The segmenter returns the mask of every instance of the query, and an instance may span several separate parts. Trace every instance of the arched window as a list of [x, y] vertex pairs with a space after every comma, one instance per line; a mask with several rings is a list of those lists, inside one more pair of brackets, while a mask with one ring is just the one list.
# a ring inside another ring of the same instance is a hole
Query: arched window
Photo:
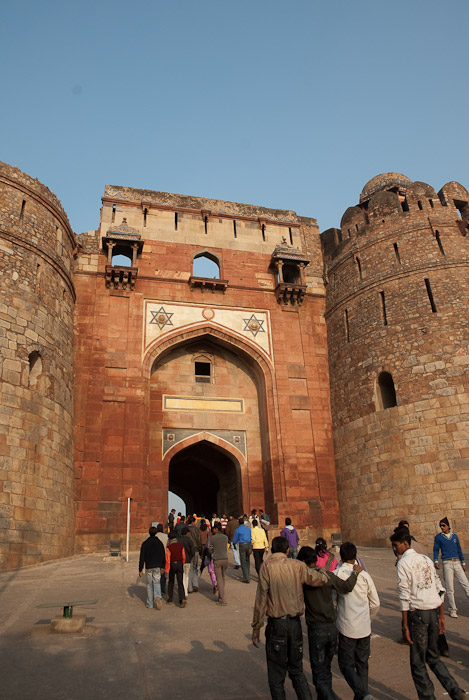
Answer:
[[37, 351], [33, 351], [33, 352], [29, 354], [29, 378], [28, 382], [30, 387], [36, 386], [39, 378], [42, 373], [43, 368], [41, 355]]
[[384, 371], [378, 376], [376, 396], [377, 400], [377, 410], [381, 410], [393, 407], [397, 405], [397, 400], [394, 382], [392, 376], [389, 372]]
[[112, 254], [112, 267], [132, 267], [132, 258], [130, 254], [126, 250], [124, 251], [121, 247], [116, 246]]
[[213, 279], [220, 279], [220, 267], [218, 259], [213, 255], [206, 252], [195, 255], [193, 262], [193, 266], [192, 275], [195, 277]]

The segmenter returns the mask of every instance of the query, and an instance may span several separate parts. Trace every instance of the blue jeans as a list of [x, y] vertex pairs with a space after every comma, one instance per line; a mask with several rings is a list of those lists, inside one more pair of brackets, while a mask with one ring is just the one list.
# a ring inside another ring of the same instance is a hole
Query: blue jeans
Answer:
[[289, 548], [288, 558], [297, 559], [298, 555], [298, 547], [294, 548]]
[[154, 602], [157, 598], [161, 598], [161, 568], [152, 568], [146, 569], [147, 583], [147, 595], [146, 608], [153, 608]]
[[302, 667], [303, 651], [303, 637], [300, 616], [293, 618], [269, 618], [266, 630], [266, 649], [268, 680], [272, 700], [286, 700], [284, 685], [287, 670], [298, 700], [311, 700], [312, 696]]
[[332, 680], [331, 665], [333, 657], [337, 650], [337, 631], [335, 623], [325, 623], [321, 624], [308, 625], [308, 634], [310, 661], [314, 686], [315, 686], [318, 700], [338, 700], [338, 697], [332, 689]]
[[408, 613], [410, 635], [413, 643], [410, 647], [410, 661], [412, 677], [420, 700], [435, 700], [434, 687], [427, 670], [426, 663], [453, 700], [457, 700], [462, 692], [454, 678], [450, 674], [445, 664], [441, 661], [438, 649], [439, 624], [438, 619], [438, 610], [415, 610]]

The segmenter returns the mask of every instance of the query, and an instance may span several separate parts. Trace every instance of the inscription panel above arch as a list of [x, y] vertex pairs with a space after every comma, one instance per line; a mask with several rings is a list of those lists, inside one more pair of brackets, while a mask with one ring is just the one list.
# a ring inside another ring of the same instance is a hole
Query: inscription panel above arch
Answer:
[[163, 458], [171, 448], [190, 437], [203, 433], [207, 433], [220, 438], [237, 449], [246, 457], [246, 435], [245, 430], [237, 431], [212, 429], [212, 430], [202, 429], [204, 430], [197, 429], [163, 428], [162, 454]]
[[215, 327], [228, 330], [256, 345], [272, 359], [272, 345], [270, 319], [269, 311], [264, 309], [255, 309], [249, 308], [167, 302], [155, 300], [145, 300], [144, 316], [143, 355], [153, 342], [176, 331], [186, 330], [199, 324], [208, 322]]

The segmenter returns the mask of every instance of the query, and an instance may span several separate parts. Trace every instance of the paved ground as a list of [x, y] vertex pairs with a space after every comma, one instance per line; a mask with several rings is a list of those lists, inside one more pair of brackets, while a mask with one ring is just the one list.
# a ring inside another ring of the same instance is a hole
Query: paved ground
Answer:
[[[138, 557], [135, 551], [128, 563], [117, 561], [104, 562], [102, 556], [88, 556], [0, 574], [0, 696], [2, 700], [147, 700], [167, 699], [212, 700], [268, 699], [264, 649], [255, 649], [250, 642], [250, 624], [256, 587], [255, 573], [249, 586], [241, 584], [232, 565], [228, 568], [227, 597], [230, 604], [225, 608], [215, 605], [207, 572], [202, 577], [199, 593], [191, 594], [186, 609], [165, 605], [161, 611], [145, 609], [145, 586], [137, 582]], [[361, 548], [360, 553], [374, 579], [381, 597], [381, 610], [375, 622], [370, 665], [370, 690], [377, 700], [404, 700], [417, 697], [411, 680], [407, 648], [396, 643], [401, 628], [395, 589], [394, 558], [390, 550]], [[469, 602], [458, 594], [460, 615], [458, 619], [447, 618], [447, 634], [451, 655], [447, 665], [463, 687], [469, 687], [469, 651], [468, 632]], [[86, 632], [74, 635], [58, 635], [49, 633], [49, 621], [59, 610], [37, 609], [36, 604], [68, 599], [99, 599], [97, 605], [82, 610], [88, 617]], [[334, 661], [334, 687], [341, 700], [351, 700], [352, 693], [342, 678]], [[436, 682], [436, 698], [449, 698]], [[289, 700], [295, 697], [287, 680]], [[304, 667], [311, 680], [308, 662]]]

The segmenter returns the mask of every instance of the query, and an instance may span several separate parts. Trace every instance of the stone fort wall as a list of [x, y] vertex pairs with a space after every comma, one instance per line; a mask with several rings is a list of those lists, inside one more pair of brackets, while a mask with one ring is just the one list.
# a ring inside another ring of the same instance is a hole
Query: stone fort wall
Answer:
[[40, 183], [12, 167], [0, 163], [0, 496], [0, 568], [11, 568], [72, 554], [74, 538], [73, 489], [73, 311], [75, 296], [72, 278], [74, 239], [66, 214], [56, 196]]
[[[360, 205], [348, 208], [339, 228], [322, 233], [327, 289], [327, 321], [335, 458], [343, 536], [364, 544], [382, 545], [400, 519], [408, 518], [415, 536], [430, 544], [441, 517], [447, 515], [457, 531], [468, 536], [469, 456], [469, 351], [469, 276], [468, 193], [459, 183], [447, 183], [438, 194], [426, 183], [414, 182], [394, 172], [372, 179], [361, 193]], [[379, 382], [382, 371], [392, 376], [398, 405], [385, 408]]]

